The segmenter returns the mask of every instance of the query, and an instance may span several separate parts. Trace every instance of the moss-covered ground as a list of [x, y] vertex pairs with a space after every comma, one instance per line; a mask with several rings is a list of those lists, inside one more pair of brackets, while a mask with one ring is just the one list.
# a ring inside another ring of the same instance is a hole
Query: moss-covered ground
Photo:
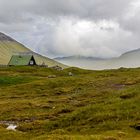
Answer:
[[[140, 72], [140, 68], [134, 69], [127, 69], [121, 68], [117, 70], [92, 71], [75, 68], [70, 68], [60, 71], [54, 70], [49, 68], [29, 67], [10, 67], [8, 68], [0, 68], [0, 140], [47, 140], [45, 139], [54, 140], [125, 140], [140, 140]], [[16, 131], [10, 131], [6, 129], [7, 126], [5, 122], [13, 123], [18, 126]], [[69, 72], [73, 72], [73, 76], [69, 76]]]

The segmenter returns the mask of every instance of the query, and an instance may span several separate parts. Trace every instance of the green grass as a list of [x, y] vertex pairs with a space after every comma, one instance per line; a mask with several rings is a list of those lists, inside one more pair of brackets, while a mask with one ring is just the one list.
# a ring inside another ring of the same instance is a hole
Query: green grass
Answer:
[[0, 86], [8, 86], [17, 84], [21, 84], [26, 83], [32, 81], [32, 78], [28, 77], [18, 76], [1, 76], [0, 79]]
[[[33, 140], [57, 139], [64, 140], [103, 140], [140, 140], [140, 131], [135, 128], [140, 122], [140, 69], [126, 69], [98, 71], [92, 71], [75, 68], [71, 68], [59, 71], [47, 68], [31, 67], [11, 67], [9, 68], [0, 68], [0, 121], [11, 121], [19, 125], [16, 132], [6, 130], [6, 124], [0, 124], [0, 139], [5, 140], [15, 139], [20, 140], [30, 139]], [[57, 78], [48, 78], [49, 75], [55, 75]], [[72, 72], [75, 76], [69, 76], [68, 72]]]

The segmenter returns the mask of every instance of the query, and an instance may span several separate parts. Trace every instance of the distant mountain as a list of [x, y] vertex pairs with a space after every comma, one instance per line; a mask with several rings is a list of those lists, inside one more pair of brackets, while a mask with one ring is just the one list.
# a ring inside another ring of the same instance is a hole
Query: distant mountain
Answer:
[[73, 55], [75, 56], [63, 57], [58, 57], [54, 59], [57, 60], [71, 60], [69, 59], [73, 60], [77, 59], [75, 60], [80, 60], [84, 59], [85, 61], [85, 59], [90, 60], [106, 60], [104, 58], [92, 57], [88, 57], [77, 55]]
[[9, 61], [10, 60], [12, 55], [17, 54], [33, 54], [38, 65], [45, 64], [51, 67], [52, 66], [53, 66], [57, 65], [62, 67], [65, 68], [66, 66], [60, 63], [55, 61], [55, 60], [50, 59], [46, 57], [36, 53], [32, 51], [23, 45], [12, 38], [2, 33], [0, 33], [0, 65], [7, 65]]
[[123, 54], [121, 56], [117, 58], [104, 59], [100, 58], [92, 57], [74, 56], [58, 58], [54, 59], [62, 63], [72, 66], [74, 66], [86, 69], [100, 70], [107, 69], [116, 69], [122, 67], [129, 68], [133, 68], [140, 67], [140, 49], [135, 50], [131, 51], [130, 51]]

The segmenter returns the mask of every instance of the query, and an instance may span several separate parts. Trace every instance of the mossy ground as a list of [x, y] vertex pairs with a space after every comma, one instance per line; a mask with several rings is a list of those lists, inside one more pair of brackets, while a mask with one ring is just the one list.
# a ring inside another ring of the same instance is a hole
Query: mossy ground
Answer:
[[[140, 123], [140, 69], [126, 69], [122, 68], [118, 70], [91, 71], [87, 70], [83, 70], [76, 68], [71, 68], [59, 71], [47, 68], [31, 67], [12, 67], [8, 68], [0, 68], [0, 122], [5, 121], [12, 121], [18, 125], [17, 131], [7, 131], [4, 124], [0, 124], [0, 140], [41, 140], [49, 139], [79, 140], [125, 140], [140, 140], [140, 131], [135, 129], [135, 126]], [[56, 75], [56, 78], [48, 78], [49, 75]], [[73, 76], [68, 75], [69, 72], [73, 72]]]

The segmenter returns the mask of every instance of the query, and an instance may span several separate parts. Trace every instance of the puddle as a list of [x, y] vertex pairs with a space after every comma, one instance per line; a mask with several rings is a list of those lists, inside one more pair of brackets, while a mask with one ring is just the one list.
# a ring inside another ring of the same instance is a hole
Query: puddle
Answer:
[[122, 89], [127, 85], [123, 84], [116, 84], [112, 86], [115, 88], [118, 89]]

